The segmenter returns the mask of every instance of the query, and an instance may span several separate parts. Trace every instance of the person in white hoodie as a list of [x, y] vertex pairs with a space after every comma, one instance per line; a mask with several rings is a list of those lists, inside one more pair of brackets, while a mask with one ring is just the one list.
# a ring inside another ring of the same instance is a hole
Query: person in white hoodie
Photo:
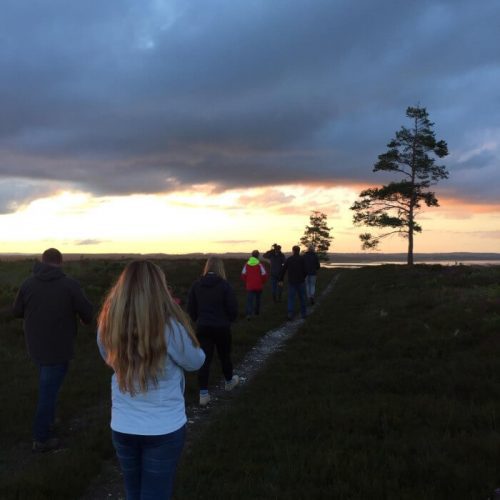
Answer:
[[138, 260], [128, 264], [105, 299], [98, 320], [98, 347], [103, 358], [114, 371], [112, 378], [112, 406], [111, 419], [112, 439], [123, 474], [127, 499], [140, 499], [144, 498], [171, 499], [176, 468], [185, 440], [186, 417], [184, 395], [184, 370], [195, 371], [203, 365], [206, 356], [199, 345], [188, 318], [169, 293], [164, 273], [159, 267], [147, 260]]

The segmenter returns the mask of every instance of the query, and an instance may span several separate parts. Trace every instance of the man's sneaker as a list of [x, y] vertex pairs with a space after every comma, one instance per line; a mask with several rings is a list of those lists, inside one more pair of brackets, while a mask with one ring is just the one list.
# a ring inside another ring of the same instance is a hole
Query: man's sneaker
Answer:
[[39, 441], [33, 441], [32, 448], [32, 452], [37, 453], [42, 453], [52, 451], [58, 449], [60, 446], [60, 440], [57, 438], [50, 438], [43, 442]]
[[200, 406], [207, 406], [211, 399], [209, 393], [205, 393], [207, 394], [200, 394], [199, 398], [199, 402]]
[[239, 384], [239, 376], [237, 375], [233, 375], [232, 379], [230, 381], [226, 381], [225, 384], [225, 389], [226, 391], [230, 391]]

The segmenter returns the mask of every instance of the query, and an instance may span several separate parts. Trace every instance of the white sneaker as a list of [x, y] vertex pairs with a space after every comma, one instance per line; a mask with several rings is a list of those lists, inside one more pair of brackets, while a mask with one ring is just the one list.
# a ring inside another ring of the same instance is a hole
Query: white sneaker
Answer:
[[209, 392], [205, 394], [200, 394], [199, 398], [199, 402], [200, 406], [207, 406], [211, 399], [210, 396]]
[[240, 380], [238, 375], [233, 375], [232, 379], [230, 381], [226, 381], [225, 384], [225, 389], [226, 391], [230, 391], [235, 387], [238, 385]]

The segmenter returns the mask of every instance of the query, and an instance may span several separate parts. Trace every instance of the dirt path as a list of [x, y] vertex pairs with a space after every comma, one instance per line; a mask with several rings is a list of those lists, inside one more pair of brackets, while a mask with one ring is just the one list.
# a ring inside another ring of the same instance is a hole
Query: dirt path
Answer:
[[[267, 332], [247, 354], [239, 365], [235, 367], [234, 372], [240, 376], [240, 385], [246, 385], [265, 364], [273, 354], [282, 349], [287, 340], [295, 334], [306, 320], [299, 319], [293, 321], [289, 321], [277, 328]], [[224, 381], [222, 380], [217, 386], [210, 391], [211, 400], [208, 406], [204, 408], [194, 404], [186, 406], [188, 422], [188, 434], [186, 449], [190, 448], [212, 419], [238, 395], [238, 388], [229, 393], [224, 390]], [[116, 460], [110, 460], [103, 465], [101, 473], [92, 482], [81, 500], [120, 500], [125, 499], [121, 474]], [[338, 273], [317, 299], [316, 304], [308, 309], [308, 315], [320, 304], [322, 300], [333, 288], [339, 276]]]

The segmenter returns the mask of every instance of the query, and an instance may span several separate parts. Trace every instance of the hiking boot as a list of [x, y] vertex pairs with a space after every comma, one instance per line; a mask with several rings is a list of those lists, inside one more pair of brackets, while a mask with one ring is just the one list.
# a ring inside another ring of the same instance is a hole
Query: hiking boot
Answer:
[[239, 384], [239, 376], [237, 375], [233, 375], [232, 379], [230, 381], [226, 381], [225, 384], [225, 389], [226, 391], [230, 391]]
[[42, 453], [52, 451], [58, 449], [60, 446], [60, 440], [57, 438], [50, 438], [43, 442], [34, 440], [32, 446], [32, 452], [37, 453]]
[[200, 394], [199, 398], [199, 402], [200, 406], [207, 406], [211, 399], [209, 393], [205, 393], [207, 394]]

